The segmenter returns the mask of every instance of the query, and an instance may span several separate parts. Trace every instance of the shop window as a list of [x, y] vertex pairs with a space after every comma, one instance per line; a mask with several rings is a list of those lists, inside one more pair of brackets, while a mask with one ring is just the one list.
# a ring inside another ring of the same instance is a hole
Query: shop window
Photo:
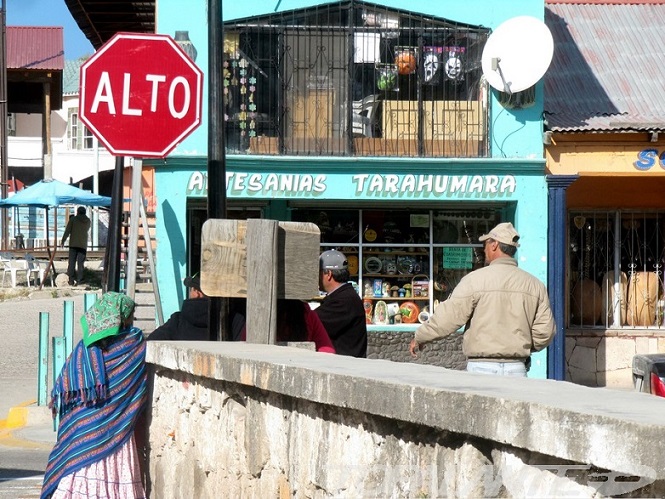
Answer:
[[594, 212], [570, 212], [569, 224], [569, 327], [626, 329], [633, 328], [662, 328], [665, 303], [663, 280], [663, 268], [665, 256], [665, 212], [592, 211]]
[[315, 223], [320, 229], [322, 250], [334, 248], [344, 252], [349, 262], [350, 277], [364, 301], [369, 323], [380, 326], [399, 323], [414, 324], [424, 321], [438, 303], [447, 298], [462, 278], [471, 271], [484, 265], [483, 248], [477, 238], [501, 221], [501, 210], [479, 207], [473, 210], [364, 210], [342, 209], [295, 209], [292, 213], [292, 220]]
[[325, 6], [227, 22], [225, 28], [223, 74], [228, 152], [256, 154], [459, 157], [483, 157], [488, 155], [487, 126], [487, 88], [482, 77], [480, 58], [490, 30], [351, 0]]

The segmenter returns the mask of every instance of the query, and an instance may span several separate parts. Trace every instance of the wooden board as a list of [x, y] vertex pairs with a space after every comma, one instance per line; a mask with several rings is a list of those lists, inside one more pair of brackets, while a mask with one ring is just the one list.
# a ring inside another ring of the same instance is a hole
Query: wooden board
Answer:
[[[201, 283], [202, 291], [209, 296], [247, 298], [247, 224], [253, 220], [208, 219], [202, 226]], [[316, 224], [296, 222], [279, 222], [278, 241], [277, 298], [298, 299], [310, 299], [318, 295], [320, 232]]]

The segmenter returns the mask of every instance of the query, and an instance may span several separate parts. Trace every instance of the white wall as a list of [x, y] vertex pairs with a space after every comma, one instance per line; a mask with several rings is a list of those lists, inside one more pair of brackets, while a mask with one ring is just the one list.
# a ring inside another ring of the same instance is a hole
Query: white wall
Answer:
[[[76, 182], [95, 174], [97, 163], [100, 171], [114, 170], [115, 160], [102, 145], [99, 149], [98, 154], [93, 150], [70, 150], [67, 138], [67, 124], [70, 108], [78, 108], [79, 100], [77, 95], [63, 96], [63, 109], [51, 112], [52, 169], [54, 178], [67, 183], [71, 181]], [[33, 167], [41, 170], [43, 164], [42, 145], [42, 115], [34, 114], [17, 114], [16, 121], [17, 136], [8, 138], [8, 163], [10, 167]]]

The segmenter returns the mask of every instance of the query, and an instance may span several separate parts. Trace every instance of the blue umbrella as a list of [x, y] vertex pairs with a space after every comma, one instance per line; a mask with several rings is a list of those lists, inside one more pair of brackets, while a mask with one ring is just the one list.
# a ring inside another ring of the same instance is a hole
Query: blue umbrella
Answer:
[[33, 206], [46, 208], [69, 204], [74, 204], [90, 206], [111, 206], [111, 198], [92, 193], [64, 183], [54, 179], [44, 179], [18, 192], [9, 198], [0, 200], [0, 207], [27, 206]]
[[[111, 197], [101, 196], [53, 179], [44, 179], [16, 193], [12, 197], [0, 200], [0, 207], [32, 206], [45, 208], [47, 211], [51, 207], [69, 204], [74, 204], [90, 206], [111, 206]], [[55, 268], [53, 264], [56, 248], [52, 253], [47, 243], [47, 252], [49, 256], [49, 264], [45, 277], [49, 275], [49, 267], [55, 276]], [[54, 235], [54, 244], [57, 249], [57, 235]], [[48, 214], [46, 220], [47, 225], [46, 229], [48, 238]], [[40, 288], [44, 285], [42, 281]]]

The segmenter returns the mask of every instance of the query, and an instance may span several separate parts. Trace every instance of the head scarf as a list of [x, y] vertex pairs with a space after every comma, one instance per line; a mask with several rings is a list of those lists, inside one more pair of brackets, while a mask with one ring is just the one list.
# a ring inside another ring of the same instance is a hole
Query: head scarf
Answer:
[[120, 333], [125, 322], [131, 315], [135, 306], [135, 302], [130, 298], [124, 294], [115, 292], [107, 292], [98, 300], [92, 306], [81, 319], [83, 334], [83, 341], [86, 347], [102, 339], [110, 336], [114, 336]]

